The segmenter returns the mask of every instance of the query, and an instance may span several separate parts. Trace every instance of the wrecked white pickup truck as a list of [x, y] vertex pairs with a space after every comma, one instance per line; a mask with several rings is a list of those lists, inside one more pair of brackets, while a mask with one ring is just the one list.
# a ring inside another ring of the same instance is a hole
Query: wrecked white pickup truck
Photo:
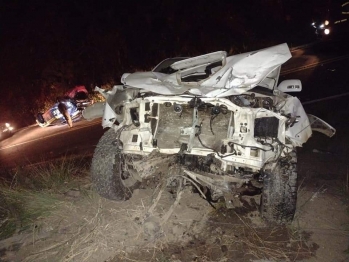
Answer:
[[115, 200], [127, 200], [142, 180], [159, 175], [166, 179], [168, 188], [179, 190], [185, 186], [191, 186], [211, 203], [223, 199], [228, 207], [239, 206], [241, 196], [261, 194], [260, 211], [262, 216], [267, 222], [280, 224], [292, 221], [295, 212], [297, 193], [297, 162], [296, 147], [302, 146], [312, 135], [312, 129], [321, 132], [331, 137], [335, 134], [335, 129], [316, 117], [305, 113], [301, 103], [298, 99], [284, 92], [300, 92], [302, 88], [300, 80], [286, 80], [277, 85], [281, 66], [292, 56], [286, 43], [261, 50], [230, 56], [225, 52], [221, 51], [191, 58], [180, 58], [166, 59], [149, 72], [140, 72], [123, 75], [121, 81], [124, 84], [107, 91], [95, 87], [106, 99], [106, 103], [96, 104], [86, 109], [83, 114], [86, 119], [102, 116], [103, 128], [110, 127], [100, 140], [96, 148], [92, 162], [92, 179], [96, 189], [101, 196]]

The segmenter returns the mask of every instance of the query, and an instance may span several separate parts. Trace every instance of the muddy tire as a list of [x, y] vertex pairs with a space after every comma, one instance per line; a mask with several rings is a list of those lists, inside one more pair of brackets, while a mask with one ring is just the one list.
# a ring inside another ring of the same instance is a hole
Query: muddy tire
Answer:
[[280, 159], [273, 170], [269, 169], [266, 169], [264, 175], [263, 189], [262, 193], [260, 209], [262, 218], [267, 222], [271, 224], [287, 224], [292, 222], [296, 209], [297, 195], [297, 155], [295, 151], [293, 151], [286, 157]]
[[121, 154], [116, 142], [116, 134], [113, 129], [109, 129], [100, 139], [94, 152], [91, 169], [91, 175], [94, 186], [99, 195], [107, 199], [121, 201], [129, 199], [132, 196], [133, 190], [140, 186], [140, 182], [135, 177], [135, 170], [132, 169], [131, 161], [129, 156]]

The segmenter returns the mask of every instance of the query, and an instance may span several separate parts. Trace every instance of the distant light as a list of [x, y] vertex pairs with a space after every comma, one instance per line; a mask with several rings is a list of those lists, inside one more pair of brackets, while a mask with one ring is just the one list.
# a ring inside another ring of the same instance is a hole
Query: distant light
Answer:
[[327, 20], [325, 20], [324, 24], [327, 25], [329, 25], [329, 21]]
[[10, 125], [9, 123], [5, 123], [5, 125], [7, 128], [11, 126]]
[[326, 35], [330, 34], [330, 30], [329, 29], [325, 29], [324, 31], [325, 35]]
[[322, 24], [318, 27], [323, 28], [324, 28], [324, 24]]

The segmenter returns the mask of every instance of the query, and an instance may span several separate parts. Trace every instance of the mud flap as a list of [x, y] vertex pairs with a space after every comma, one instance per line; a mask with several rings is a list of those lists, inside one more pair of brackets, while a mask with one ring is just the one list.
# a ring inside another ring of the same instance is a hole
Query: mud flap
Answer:
[[332, 137], [334, 134], [335, 136], [336, 131], [333, 127], [321, 119], [313, 115], [309, 114], [307, 114], [312, 130], [315, 131], [319, 132], [329, 137]]

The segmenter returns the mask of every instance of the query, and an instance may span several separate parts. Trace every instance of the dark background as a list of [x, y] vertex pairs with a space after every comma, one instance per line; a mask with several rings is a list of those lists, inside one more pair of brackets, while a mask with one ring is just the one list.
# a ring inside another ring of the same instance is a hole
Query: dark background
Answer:
[[329, 0], [288, 0], [200, 1], [181, 0], [127, 1], [104, 1], [92, 0], [80, 1], [2, 0], [0, 12], [0, 90], [1, 94], [0, 111], [0, 121], [16, 121], [18, 126], [34, 123], [35, 113], [48, 107], [55, 97], [77, 84], [84, 84], [91, 92], [95, 85], [107, 87], [118, 83], [122, 73], [138, 70], [149, 70], [166, 57], [181, 56], [193, 56], [223, 49], [230, 54], [234, 54], [286, 42], [290, 47], [311, 42], [314, 38], [314, 33], [310, 25], [313, 17], [326, 11]]

